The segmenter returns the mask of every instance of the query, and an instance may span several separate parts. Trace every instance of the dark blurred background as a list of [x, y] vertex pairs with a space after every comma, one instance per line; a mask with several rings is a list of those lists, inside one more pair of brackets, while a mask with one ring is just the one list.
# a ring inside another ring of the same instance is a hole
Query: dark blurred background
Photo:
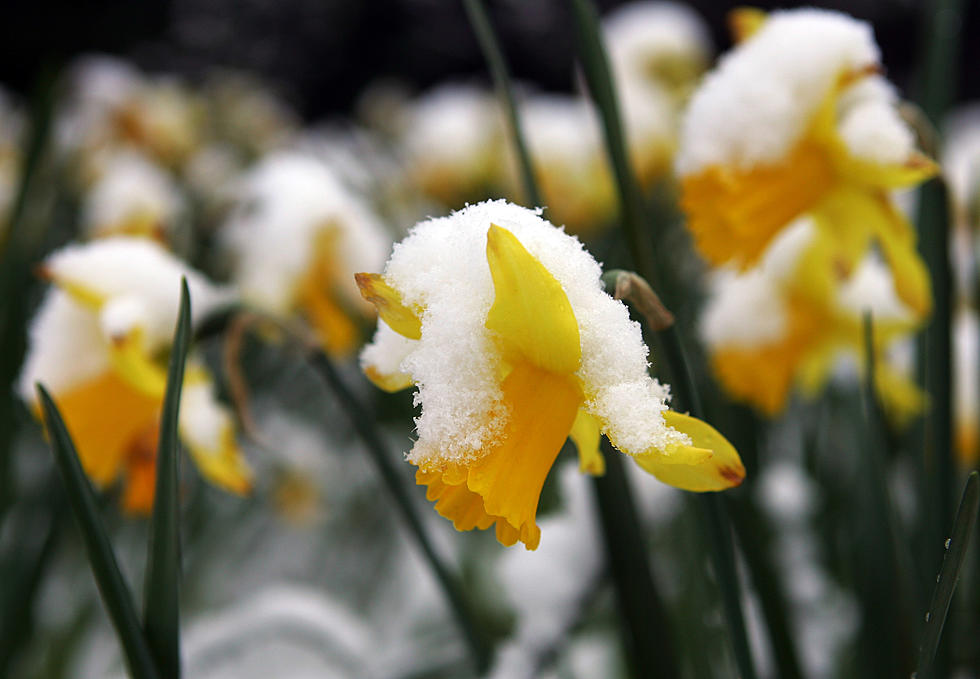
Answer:
[[[149, 0], [141, 3], [130, 0], [5, 0], [0, 32], [0, 83], [20, 92], [28, 91], [44, 64], [62, 62], [79, 53], [97, 51], [125, 55], [150, 71], [174, 71], [194, 79], [217, 66], [251, 71], [262, 75], [308, 119], [349, 111], [366, 84], [385, 78], [405, 83], [414, 90], [451, 78], [485, 77], [485, 65], [458, 0]], [[487, 3], [516, 76], [548, 90], [565, 91], [573, 89], [572, 40], [567, 0], [499, 0]], [[841, 10], [873, 23], [890, 77], [907, 95], [914, 97], [915, 75], [911, 70], [923, 39], [923, 20], [933, 4], [928, 0], [854, 0], [812, 3], [818, 6]], [[730, 46], [724, 17], [732, 7], [751, 4], [737, 0], [695, 0], [690, 2], [710, 24], [719, 51]], [[958, 101], [980, 97], [980, 69], [964, 68], [959, 75]], [[967, 0], [967, 15], [961, 27], [967, 36], [980, 34], [980, 1]], [[966, 39], [960, 64], [980, 63], [980, 41]], [[622, 2], [603, 0], [598, 3], [604, 13]], [[784, 5], [761, 1], [760, 6], [769, 10]]]

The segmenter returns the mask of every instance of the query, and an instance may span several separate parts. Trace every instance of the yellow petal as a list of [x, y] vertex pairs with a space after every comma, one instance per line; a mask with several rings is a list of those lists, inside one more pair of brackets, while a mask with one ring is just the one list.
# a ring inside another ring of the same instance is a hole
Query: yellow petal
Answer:
[[368, 364], [364, 366], [364, 373], [374, 385], [389, 393], [394, 393], [403, 390], [412, 386], [413, 382], [411, 376], [406, 373], [397, 372], [395, 373], [386, 373], [382, 371], [376, 366]]
[[745, 471], [737, 451], [720, 433], [708, 424], [693, 417], [672, 411], [666, 411], [665, 420], [668, 425], [688, 435], [692, 441], [692, 446], [677, 446], [665, 452], [653, 451], [645, 455], [635, 457], [637, 463], [645, 470], [657, 477], [660, 481], [681, 489], [698, 492], [723, 490], [740, 484], [744, 478]]
[[379, 315], [393, 330], [410, 339], [421, 339], [421, 321], [417, 312], [412, 310], [403, 303], [400, 293], [389, 285], [380, 274], [360, 273], [355, 274], [355, 280], [363, 298], [374, 305]]
[[719, 265], [732, 261], [745, 268], [757, 261], [773, 238], [790, 222], [811, 209], [834, 186], [836, 179], [831, 160], [824, 143], [809, 135], [802, 138], [788, 155], [777, 164], [757, 166], [746, 170], [717, 166], [712, 166], [695, 175], [683, 177], [681, 203], [689, 218], [689, 227], [701, 254], [713, 264]]
[[144, 350], [143, 335], [142, 329], [135, 328], [124, 336], [111, 339], [109, 347], [109, 353], [111, 364], [118, 375], [133, 387], [149, 397], [156, 399], [162, 399], [166, 388], [166, 373], [163, 368], [150, 358]]
[[767, 13], [757, 8], [747, 7], [741, 7], [731, 10], [728, 14], [728, 22], [730, 31], [736, 43], [741, 43], [747, 40], [761, 29], [767, 18]]
[[125, 462], [125, 477], [123, 495], [120, 502], [125, 513], [144, 516], [149, 515], [153, 507], [155, 492], [156, 458], [159, 430], [159, 426], [154, 426], [143, 433], [128, 449]]
[[316, 331], [319, 339], [327, 352], [335, 356], [346, 356], [356, 347], [359, 337], [359, 332], [349, 313], [340, 301], [337, 288], [342, 283], [349, 285], [349, 279], [340, 280], [334, 258], [336, 235], [336, 229], [327, 229], [321, 232], [314, 245], [314, 255], [308, 270], [301, 280], [297, 292], [299, 304]]
[[505, 357], [512, 363], [526, 361], [546, 371], [567, 375], [579, 369], [581, 353], [578, 325], [569, 301], [559, 282], [520, 242], [510, 231], [492, 224], [487, 235], [487, 258], [495, 289], [495, 300], [488, 314], [486, 327], [498, 335]]
[[905, 377], [882, 361], [877, 361], [875, 372], [875, 388], [885, 413], [891, 421], [901, 428], [908, 425], [911, 420], [925, 412], [928, 402], [928, 395], [913, 381]]
[[538, 500], [547, 475], [571, 429], [582, 400], [582, 393], [575, 378], [546, 371], [526, 362], [515, 366], [502, 384], [503, 398], [509, 413], [502, 441], [492, 450], [468, 468], [467, 488], [482, 497], [487, 514], [505, 519], [518, 533], [528, 549], [536, 549], [541, 534], [535, 522]]
[[853, 243], [850, 250], [842, 249], [840, 254], [848, 258], [853, 264], [866, 254], [866, 248], [856, 238], [873, 237], [879, 246], [891, 270], [897, 295], [921, 320], [931, 312], [932, 298], [929, 274], [917, 251], [915, 231], [885, 192], [842, 187], [828, 196], [815, 215], [820, 226], [832, 234], [832, 238], [844, 247], [849, 242]]
[[605, 474], [605, 465], [604, 458], [599, 449], [601, 431], [598, 421], [593, 417], [580, 408], [571, 429], [570, 436], [577, 448], [579, 457], [579, 468], [582, 473], [598, 476]]
[[940, 170], [939, 165], [929, 157], [919, 152], [913, 152], [903, 163], [883, 164], [856, 158], [848, 154], [839, 164], [839, 172], [851, 182], [873, 188], [891, 190], [915, 186], [937, 175]]
[[132, 447], [151, 432], [154, 442], [161, 401], [138, 390], [112, 372], [108, 372], [57, 395], [56, 401], [77, 449], [83, 468], [96, 485], [105, 486], [117, 477]]
[[192, 458], [202, 475], [210, 482], [226, 490], [239, 495], [248, 494], [252, 485], [252, 472], [236, 442], [233, 419], [227, 409], [213, 398], [213, 381], [204, 367], [196, 364], [188, 366], [183, 386], [179, 426], [181, 438], [187, 447]]

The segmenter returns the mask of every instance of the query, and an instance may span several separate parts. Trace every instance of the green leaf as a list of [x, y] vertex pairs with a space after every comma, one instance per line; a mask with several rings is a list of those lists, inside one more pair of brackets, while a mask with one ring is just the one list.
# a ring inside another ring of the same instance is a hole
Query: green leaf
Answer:
[[160, 675], [152, 657], [137, 616], [129, 590], [119, 569], [104, 526], [97, 512], [94, 493], [79, 461], [75, 447], [55, 403], [42, 385], [36, 384], [39, 398], [55, 458], [65, 483], [69, 504], [78, 523], [93, 573], [105, 606], [121, 643], [130, 674], [135, 679], [157, 679]]
[[606, 474], [592, 478], [602, 535], [606, 550], [608, 566], [612, 579], [634, 676], [651, 677], [680, 677], [671, 631], [663, 601], [655, 585], [632, 492], [627, 479], [621, 454], [603, 436], [602, 447], [606, 463]]
[[178, 482], [179, 476], [179, 412], [186, 360], [191, 334], [190, 298], [186, 279], [182, 279], [178, 318], [170, 356], [167, 383], [160, 425], [157, 457], [154, 504], [150, 527], [144, 597], [144, 628], [150, 648], [163, 675], [176, 679], [180, 676], [179, 629], [180, 548]]
[[[590, 94], [599, 111], [604, 131], [606, 150], [614, 172], [620, 203], [621, 219], [637, 272], [656, 290], [662, 290], [662, 281], [654, 261], [654, 248], [648, 237], [651, 229], [645, 217], [642, 196], [628, 157], [625, 135], [608, 58], [602, 39], [598, 16], [594, 3], [584, 0], [569, 0], [582, 68]], [[741, 587], [735, 567], [735, 551], [725, 499], [713, 493], [704, 493], [697, 498], [702, 532], [718, 577], [725, 617], [741, 679], [755, 679], [756, 674], [748, 643], [741, 601]], [[703, 417], [699, 396], [678, 326], [674, 324], [659, 333], [667, 362], [673, 375], [674, 408], [687, 409], [694, 417]]]
[[926, 614], [922, 640], [920, 646], [917, 672], [914, 676], [918, 679], [930, 679], [933, 675], [935, 657], [952, 598], [959, 579], [960, 573], [974, 530], [980, 505], [980, 474], [974, 470], [969, 476], [964, 489], [953, 526], [952, 536], [945, 543], [946, 549], [929, 610]]

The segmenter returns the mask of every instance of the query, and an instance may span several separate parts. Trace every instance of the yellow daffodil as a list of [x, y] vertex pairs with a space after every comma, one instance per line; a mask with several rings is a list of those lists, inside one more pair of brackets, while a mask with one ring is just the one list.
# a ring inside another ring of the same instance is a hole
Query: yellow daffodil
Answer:
[[[578, 98], [555, 95], [537, 95], [526, 100], [522, 105], [521, 118], [535, 172], [550, 219], [564, 226], [572, 233], [586, 235], [612, 223], [616, 209], [615, 186], [605, 157], [600, 134], [600, 123], [590, 103]], [[663, 155], [654, 150], [652, 154], [660, 159]]]
[[486, 198], [500, 184], [504, 155], [500, 150], [503, 131], [501, 113], [492, 93], [472, 86], [450, 83], [430, 90], [408, 105], [400, 113], [397, 124], [401, 150], [409, 180], [426, 196], [449, 208], [460, 207], [467, 202]]
[[577, 241], [526, 209], [499, 201], [476, 204], [447, 217], [419, 223], [396, 248], [383, 274], [358, 274], [362, 294], [377, 307], [380, 319], [374, 342], [361, 354], [364, 371], [383, 389], [394, 390], [416, 384], [422, 411], [416, 422], [418, 439], [407, 459], [418, 467], [416, 478], [439, 513], [461, 530], [495, 527], [498, 540], [508, 546], [520, 541], [533, 550], [541, 538], [535, 518], [541, 488], [565, 440], [570, 437], [578, 447], [581, 470], [601, 474], [604, 463], [598, 447], [601, 433], [661, 481], [692, 491], [716, 491], [740, 484], [745, 472], [736, 450], [716, 431], [697, 419], [666, 409], [667, 390], [647, 373], [647, 352], [638, 325], [630, 320], [625, 306], [602, 291], [599, 266]]
[[[158, 424], [166, 383], [166, 354], [176, 321], [181, 276], [187, 276], [195, 321], [229, 297], [183, 265], [155, 243], [146, 239], [114, 237], [79, 246], [70, 246], [49, 256], [42, 269], [56, 287], [49, 291], [31, 327], [30, 345], [18, 387], [23, 398], [37, 410], [34, 383], [44, 383], [56, 401], [76, 445], [83, 468], [97, 486], [104, 487], [124, 477], [123, 507], [134, 513], [148, 513], [153, 501]], [[237, 446], [231, 414], [213, 398], [213, 381], [204, 365], [192, 353], [186, 368], [178, 430], [200, 472], [211, 482], [238, 495], [250, 491], [251, 473]]]
[[707, 28], [697, 14], [687, 6], [672, 2], [642, 0], [623, 5], [603, 17], [603, 34], [618, 95], [630, 157], [638, 178], [643, 186], [651, 186], [669, 175], [677, 145], [681, 113], [702, 74], [707, 68], [713, 50]]
[[889, 414], [900, 423], [921, 412], [925, 404], [924, 396], [915, 384], [883, 358], [886, 349], [898, 339], [908, 336], [921, 325], [921, 319], [897, 298], [892, 274], [875, 256], [867, 256], [848, 279], [841, 279], [835, 264], [833, 246], [811, 219], [800, 219], [783, 231], [765, 252], [758, 266], [745, 272], [725, 271], [715, 274], [714, 289], [702, 319], [702, 334], [710, 352], [712, 366], [723, 387], [734, 399], [751, 404], [769, 417], [782, 411], [794, 386], [811, 397], [823, 387], [840, 357], [847, 354], [862, 361], [864, 353], [864, 311], [873, 312], [877, 390]]
[[699, 251], [714, 265], [730, 263], [743, 269], [755, 264], [777, 233], [798, 217], [808, 214], [834, 245], [835, 265], [847, 278], [875, 243], [894, 273], [897, 295], [920, 317], [932, 308], [928, 274], [917, 254], [913, 230], [891, 199], [892, 190], [914, 186], [936, 173], [936, 165], [914, 148], [914, 135], [899, 115], [894, 90], [882, 76], [879, 55], [869, 25], [841, 14], [820, 10], [805, 9], [773, 13], [763, 20], [757, 13], [742, 23], [747, 38], [725, 57], [694, 94], [683, 124], [677, 168], [682, 184], [682, 203]]
[[361, 300], [352, 280], [353, 272], [382, 265], [391, 242], [379, 220], [360, 197], [344, 185], [327, 165], [304, 153], [283, 151], [268, 155], [240, 183], [236, 198], [236, 206], [222, 232], [222, 237], [233, 261], [233, 278], [245, 300], [270, 313], [286, 316], [297, 312], [308, 321], [327, 350], [336, 355], [348, 355], [361, 341], [357, 320], [371, 310]]

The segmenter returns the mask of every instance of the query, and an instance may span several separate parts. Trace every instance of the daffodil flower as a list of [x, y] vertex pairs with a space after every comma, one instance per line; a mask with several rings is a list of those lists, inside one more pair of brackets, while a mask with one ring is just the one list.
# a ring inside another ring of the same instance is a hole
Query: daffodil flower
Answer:
[[[105, 487], [124, 476], [123, 507], [133, 513], [146, 513], [152, 508], [159, 419], [166, 385], [166, 355], [177, 316], [181, 275], [187, 277], [195, 322], [230, 297], [184, 265], [151, 240], [116, 236], [84, 245], [68, 246], [47, 258], [42, 272], [54, 283], [31, 325], [29, 349], [18, 385], [22, 398], [37, 410], [34, 383], [43, 383], [54, 396], [78, 450], [83, 469], [98, 487]], [[192, 354], [186, 366], [178, 430], [201, 474], [211, 482], [237, 495], [249, 492], [252, 474], [238, 449], [231, 414], [213, 398], [213, 380], [204, 365]]]
[[[583, 99], [557, 95], [539, 95], [528, 98], [522, 105], [520, 115], [538, 181], [551, 218], [555, 223], [564, 225], [571, 233], [586, 235], [610, 224], [616, 210], [615, 186], [605, 157], [600, 134], [600, 122], [591, 104]], [[652, 149], [657, 158], [664, 158], [658, 149]], [[651, 141], [648, 134], [640, 139], [644, 143]], [[653, 135], [657, 140], [662, 139], [662, 135]]]
[[326, 349], [335, 355], [347, 355], [361, 342], [357, 319], [371, 310], [361, 300], [352, 281], [353, 272], [382, 264], [391, 241], [378, 219], [360, 197], [344, 186], [328, 166], [309, 155], [284, 150], [267, 156], [242, 179], [237, 189], [236, 206], [222, 230], [221, 238], [233, 261], [233, 277], [243, 299], [270, 313], [285, 316], [297, 313], [308, 320]]
[[[862, 360], [864, 355], [864, 311], [873, 313], [875, 356], [883, 357], [886, 349], [900, 339], [910, 337], [923, 321], [897, 297], [893, 275], [876, 256], [866, 255], [851, 277], [843, 281], [836, 279], [833, 248], [811, 218], [801, 218], [782, 231], [763, 255], [758, 266], [744, 272], [725, 270], [716, 273], [712, 292], [702, 317], [702, 336], [710, 352], [712, 367], [723, 387], [735, 399], [752, 405], [769, 417], [782, 411], [794, 386], [810, 397], [824, 387], [838, 359], [847, 354]], [[875, 365], [876, 389], [889, 414], [900, 424], [923, 411], [926, 396], [904, 375], [881, 357]]]
[[366, 374], [382, 389], [395, 390], [416, 384], [421, 413], [416, 422], [418, 439], [407, 459], [418, 467], [416, 478], [439, 513], [461, 530], [495, 527], [498, 540], [507, 546], [520, 541], [533, 550], [541, 538], [535, 519], [539, 496], [546, 477], [568, 436], [578, 447], [581, 470], [602, 474], [604, 462], [598, 448], [601, 433], [661, 481], [692, 491], [717, 491], [740, 483], [745, 473], [737, 452], [718, 432], [702, 421], [667, 409], [668, 390], [647, 374], [647, 352], [638, 324], [630, 320], [625, 306], [602, 291], [599, 266], [577, 241], [529, 210], [499, 200], [470, 206], [448, 217], [421, 222], [396, 248], [383, 274], [358, 274], [362, 294], [377, 307], [380, 319], [376, 337], [361, 355]]
[[914, 186], [936, 173], [936, 164], [914, 148], [914, 135], [898, 114], [896, 93], [879, 73], [882, 69], [870, 26], [839, 13], [806, 9], [771, 13], [767, 18], [755, 11], [740, 23], [745, 38], [703, 81], [693, 97], [683, 123], [677, 169], [682, 181], [682, 203], [699, 251], [714, 265], [730, 263], [744, 269], [756, 263], [776, 234], [796, 218], [807, 214], [834, 242], [836, 268], [849, 275], [875, 243], [894, 273], [897, 294], [917, 315], [926, 315], [932, 306], [928, 274], [916, 252], [914, 232], [891, 198], [892, 190]]

